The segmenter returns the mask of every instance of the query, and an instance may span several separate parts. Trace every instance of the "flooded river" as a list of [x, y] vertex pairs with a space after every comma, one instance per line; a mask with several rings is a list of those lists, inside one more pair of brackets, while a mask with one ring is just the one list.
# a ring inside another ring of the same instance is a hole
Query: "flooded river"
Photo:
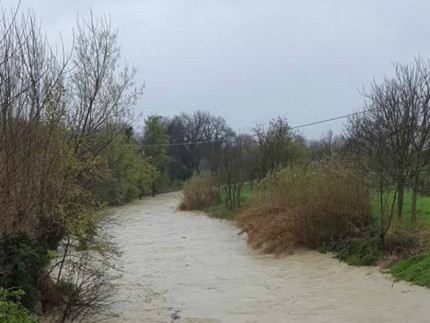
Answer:
[[395, 283], [388, 275], [381, 274], [377, 268], [350, 267], [326, 255], [309, 251], [302, 251], [290, 256], [278, 258], [254, 252], [247, 247], [244, 235], [238, 235], [238, 230], [233, 223], [210, 218], [199, 213], [175, 211], [178, 203], [177, 194], [167, 194], [152, 198], [148, 198], [117, 210], [121, 224], [114, 232], [124, 251], [123, 260], [125, 273], [118, 283], [119, 289], [114, 310], [118, 317], [107, 322], [177, 322], [200, 323], [221, 322], [230, 323], [253, 322], [265, 323], [286, 322], [430, 322], [430, 290], [410, 285], [404, 282]]

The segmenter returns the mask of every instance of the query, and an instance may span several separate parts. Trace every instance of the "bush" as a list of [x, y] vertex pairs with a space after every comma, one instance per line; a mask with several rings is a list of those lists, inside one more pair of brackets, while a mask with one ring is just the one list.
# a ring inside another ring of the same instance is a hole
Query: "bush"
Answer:
[[364, 238], [356, 238], [347, 240], [338, 247], [337, 251], [337, 255], [338, 259], [344, 261], [350, 265], [359, 266], [369, 266], [376, 265], [378, 261], [382, 258], [384, 254], [383, 247], [381, 241], [378, 237], [370, 238], [366, 237]]
[[48, 263], [50, 259], [47, 251], [39, 245], [39, 243], [25, 234], [14, 237], [4, 237], [1, 243], [1, 261], [3, 268], [3, 272], [1, 278], [1, 285], [6, 288], [17, 288], [22, 289], [25, 293], [20, 296], [22, 303], [28, 308], [32, 308], [37, 302], [41, 300], [40, 290], [45, 267]]
[[385, 242], [385, 249], [393, 256], [399, 258], [404, 258], [409, 256], [417, 252], [420, 248], [421, 243], [420, 240], [420, 232], [415, 230], [407, 229], [398, 229], [388, 233]]
[[21, 297], [25, 295], [25, 294], [22, 290], [8, 291], [0, 287], [0, 322], [5, 323], [38, 323], [34, 320], [33, 320], [27, 309], [22, 306], [20, 302], [21, 301]]
[[214, 178], [210, 172], [203, 172], [200, 174], [194, 176], [184, 183], [183, 195], [179, 207], [180, 210], [202, 210], [207, 207], [211, 204], [217, 199], [219, 195], [215, 185], [215, 181]]
[[257, 185], [254, 196], [251, 200], [249, 206], [238, 216], [238, 224], [248, 235], [248, 240], [252, 247], [265, 251], [277, 253], [288, 250], [292, 251], [295, 245], [299, 243], [310, 248], [315, 248], [328, 245], [334, 246], [345, 240], [359, 236], [365, 227], [371, 223], [371, 210], [370, 197], [362, 176], [358, 171], [343, 162], [335, 161], [328, 161], [315, 164], [289, 167], [270, 174], [261, 182]]

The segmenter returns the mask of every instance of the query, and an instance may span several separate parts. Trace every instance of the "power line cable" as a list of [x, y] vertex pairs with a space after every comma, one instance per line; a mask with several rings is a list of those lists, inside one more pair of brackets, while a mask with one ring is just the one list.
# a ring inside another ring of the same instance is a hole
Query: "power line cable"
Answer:
[[201, 144], [219, 142], [225, 142], [225, 140], [224, 139], [221, 139], [217, 140], [202, 141], [190, 142], [177, 143], [163, 144], [147, 144], [141, 146], [143, 147], [161, 147], [180, 146], [184, 146]]
[[379, 109], [377, 108], [373, 109], [370, 109], [362, 111], [336, 117], [328, 119], [321, 120], [297, 126], [291, 127], [291, 129], [297, 129], [315, 125], [337, 120], [362, 114], [377, 110]]
[[[313, 122], [291, 127], [292, 130], [303, 128], [320, 124], [329, 122], [346, 118], [354, 116], [363, 114], [377, 110], [379, 109], [377, 108], [373, 108], [375, 109], [370, 109], [358, 112], [348, 114], [340, 116], [327, 119], [325, 119]], [[161, 147], [182, 146], [186, 146], [202, 144], [211, 143], [221, 142], [225, 142], [227, 140], [221, 139], [217, 140], [200, 141], [190, 142], [177, 143], [161, 144], [152, 144], [142, 145], [142, 147]]]

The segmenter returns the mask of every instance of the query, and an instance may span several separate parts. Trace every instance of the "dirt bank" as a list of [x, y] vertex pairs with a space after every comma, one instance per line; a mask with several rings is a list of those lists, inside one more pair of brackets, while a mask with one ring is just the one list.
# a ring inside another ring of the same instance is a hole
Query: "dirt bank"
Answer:
[[117, 213], [121, 220], [121, 226], [116, 229], [115, 234], [124, 251], [123, 259], [125, 272], [119, 283], [118, 303], [112, 308], [119, 316], [108, 322], [226, 322], [230, 323], [253, 322], [269, 323], [274, 322], [428, 322], [430, 315], [430, 290], [410, 285], [404, 282], [394, 283], [388, 275], [383, 275], [376, 268], [350, 267], [326, 255], [304, 250], [292, 256], [277, 259], [251, 251], [246, 244], [245, 237], [237, 235], [238, 229], [231, 223], [202, 216], [197, 213], [175, 211], [178, 201], [175, 193], [153, 197], [119, 209]]

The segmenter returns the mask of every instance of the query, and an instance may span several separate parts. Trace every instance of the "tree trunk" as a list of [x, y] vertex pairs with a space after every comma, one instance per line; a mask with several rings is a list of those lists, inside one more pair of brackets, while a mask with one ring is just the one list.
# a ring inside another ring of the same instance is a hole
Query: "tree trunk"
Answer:
[[415, 186], [412, 191], [411, 211], [411, 223], [414, 224], [416, 223], [416, 206], [417, 192]]
[[383, 245], [385, 245], [385, 228], [384, 221], [385, 211], [384, 213], [385, 208], [383, 198], [383, 191], [382, 184], [381, 182], [379, 190], [379, 194], [380, 220], [380, 238]]
[[403, 184], [399, 184], [397, 188], [398, 197], [397, 204], [397, 217], [400, 222], [402, 219], [403, 208], [404, 196], [404, 184], [402, 183]]
[[155, 183], [153, 183], [152, 188], [152, 197], [155, 197], [156, 193], [156, 187]]
[[414, 178], [414, 180], [412, 190], [411, 212], [411, 223], [414, 224], [416, 223], [416, 210], [417, 196], [418, 182], [419, 176], [418, 171], [415, 171]]
[[63, 268], [68, 252], [68, 251], [70, 244], [70, 237], [67, 238], [67, 243], [65, 248], [61, 263], [57, 277], [57, 284], [58, 284], [61, 278], [61, 276]]

